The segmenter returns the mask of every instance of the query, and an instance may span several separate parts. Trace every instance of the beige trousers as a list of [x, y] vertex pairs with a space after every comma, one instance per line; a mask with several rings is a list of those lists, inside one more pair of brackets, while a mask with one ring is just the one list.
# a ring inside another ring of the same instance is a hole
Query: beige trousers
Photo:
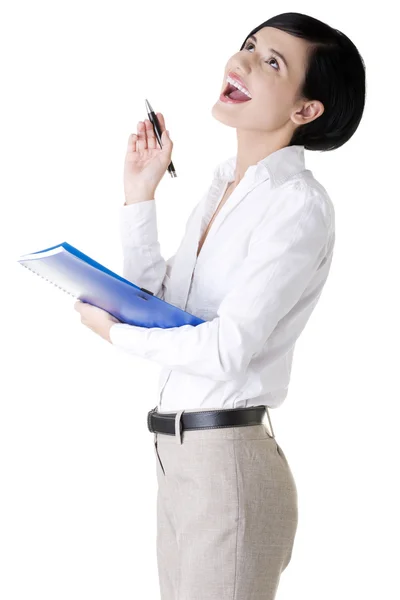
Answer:
[[[263, 423], [259, 425], [180, 431], [178, 425], [175, 436], [153, 432], [158, 486], [157, 503], [157, 560], [161, 600], [274, 600], [281, 574], [290, 561], [298, 522], [297, 493], [295, 482], [286, 457], [272, 434]], [[176, 421], [177, 425], [183, 411], [179, 411]]]

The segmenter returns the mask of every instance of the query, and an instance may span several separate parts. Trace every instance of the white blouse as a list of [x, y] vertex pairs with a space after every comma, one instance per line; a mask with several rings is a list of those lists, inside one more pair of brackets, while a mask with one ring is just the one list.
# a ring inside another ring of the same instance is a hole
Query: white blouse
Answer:
[[131, 354], [155, 361], [163, 366], [159, 381], [158, 412], [174, 412], [182, 409], [233, 408], [263, 405], [273, 408], [281, 405], [287, 395], [295, 344], [319, 299], [330, 269], [335, 239], [335, 220], [334, 207], [326, 190], [305, 167], [303, 145], [282, 147], [249, 168], [217, 215], [197, 258], [198, 243], [229, 183], [235, 179], [236, 155], [217, 165], [211, 186], [190, 214], [182, 241], [175, 255], [165, 261], [161, 254], [158, 239], [155, 199], [120, 207], [120, 227], [123, 252], [123, 277], [174, 305], [203, 319], [206, 323], [169, 328], [148, 328], [116, 323], [110, 329], [110, 339], [115, 346]]

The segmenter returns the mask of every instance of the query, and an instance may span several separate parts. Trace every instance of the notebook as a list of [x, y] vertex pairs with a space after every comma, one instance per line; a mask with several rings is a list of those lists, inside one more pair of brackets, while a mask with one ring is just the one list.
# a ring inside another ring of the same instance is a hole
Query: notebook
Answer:
[[64, 291], [80, 300], [101, 308], [116, 317], [120, 322], [149, 328], [154, 327], [169, 328], [189, 324], [195, 326], [204, 322], [204, 320], [173, 305], [157, 297], [150, 291], [136, 285], [115, 273], [65, 241], [55, 246], [36, 252], [20, 256], [18, 260], [20, 264]]

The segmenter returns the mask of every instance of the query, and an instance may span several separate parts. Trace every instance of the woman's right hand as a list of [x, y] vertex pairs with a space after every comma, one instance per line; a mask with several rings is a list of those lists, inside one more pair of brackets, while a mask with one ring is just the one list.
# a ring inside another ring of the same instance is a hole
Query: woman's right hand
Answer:
[[125, 198], [127, 204], [138, 201], [145, 196], [154, 197], [155, 190], [170, 164], [173, 144], [166, 130], [164, 118], [162, 113], [156, 113], [159, 121], [162, 135], [162, 147], [159, 146], [152, 123], [146, 118], [144, 122], [140, 121], [137, 126], [137, 134], [131, 134], [129, 138], [124, 167], [124, 184]]

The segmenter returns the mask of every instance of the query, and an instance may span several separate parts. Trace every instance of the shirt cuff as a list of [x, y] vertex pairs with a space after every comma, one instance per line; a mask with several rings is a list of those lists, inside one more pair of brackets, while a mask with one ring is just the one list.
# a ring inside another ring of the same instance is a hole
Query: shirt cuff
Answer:
[[143, 353], [145, 341], [146, 331], [147, 328], [131, 325], [124, 323], [114, 323], [109, 330], [109, 336], [112, 344], [130, 353], [139, 355]]
[[120, 209], [120, 223], [123, 245], [130, 246], [134, 246], [151, 245], [158, 242], [157, 218], [155, 200], [148, 200], [121, 206]]

